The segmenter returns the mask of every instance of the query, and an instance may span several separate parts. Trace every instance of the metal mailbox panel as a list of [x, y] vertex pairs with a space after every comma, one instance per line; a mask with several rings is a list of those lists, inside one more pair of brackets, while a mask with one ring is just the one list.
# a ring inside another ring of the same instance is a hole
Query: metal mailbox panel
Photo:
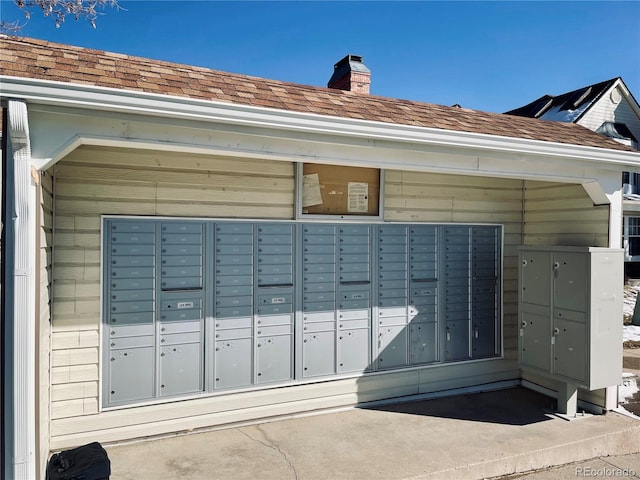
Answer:
[[252, 294], [253, 290], [252, 286], [244, 285], [246, 286], [220, 286], [216, 288], [215, 293], [217, 297], [238, 296], [246, 296], [250, 298]]
[[358, 263], [366, 265], [368, 267], [370, 258], [368, 254], [354, 254], [350, 255], [340, 255], [340, 262], [343, 264], [351, 264]]
[[305, 245], [302, 251], [306, 254], [320, 254], [324, 255], [328, 254], [333, 255], [335, 254], [335, 246], [332, 242], [331, 244], [319, 244]]
[[326, 253], [324, 254], [305, 254], [303, 258], [305, 265], [312, 264], [324, 264], [329, 262], [334, 263], [335, 261], [335, 255], [331, 253]]
[[339, 276], [339, 281], [344, 283], [355, 282], [360, 282], [367, 283], [370, 279], [370, 275], [368, 271], [363, 272], [341, 272]]
[[303, 288], [304, 292], [335, 292], [335, 282], [323, 282], [325, 283], [320, 282], [316, 283], [309, 282], [305, 283]]
[[216, 319], [216, 323], [215, 325], [216, 329], [228, 329], [241, 328], [239, 329], [247, 328], [251, 328], [253, 325], [253, 321], [252, 317], [242, 317], [238, 318], [234, 318]]
[[160, 347], [160, 396], [177, 395], [202, 391], [203, 378], [202, 371], [202, 356], [201, 352], [202, 348], [199, 343], [191, 343], [184, 345], [173, 345], [164, 347]]
[[144, 400], [154, 397], [154, 365], [155, 351], [153, 346], [133, 349], [114, 350], [109, 353], [108, 376], [108, 402], [112, 404]]
[[167, 245], [163, 246], [162, 251], [163, 254], [169, 254], [172, 256], [180, 256], [184, 255], [193, 256], [198, 256], [202, 254], [202, 244], [179, 244], [177, 245]]
[[258, 294], [258, 304], [263, 305], [288, 304], [292, 304], [293, 298], [293, 293], [276, 293], [272, 294]]
[[407, 281], [405, 280], [382, 280], [380, 281], [379, 282], [379, 287], [381, 290], [384, 289], [406, 289], [407, 285]]
[[155, 344], [155, 338], [153, 335], [128, 337], [118, 336], [113, 335], [110, 339], [109, 345], [112, 350], [123, 349], [127, 349], [145, 347], [153, 347]]
[[267, 274], [262, 274], [258, 273], [258, 286], [267, 286], [274, 285], [272, 286], [281, 285], [279, 286], [293, 285], [293, 274], [275, 274], [271, 275]]
[[406, 280], [406, 269], [399, 269], [395, 271], [384, 270], [386, 271], [379, 271], [378, 278], [385, 281], [392, 280]]
[[134, 324], [124, 325], [120, 326], [116, 326], [113, 324], [108, 328], [110, 338], [115, 338], [135, 336], [145, 336], [154, 335], [155, 331], [155, 325], [151, 322], [152, 323]]
[[344, 224], [340, 224], [340, 232], [341, 234], [361, 236], [369, 236], [369, 227], [370, 226], [366, 225]]
[[[171, 254], [170, 246], [175, 245], [202, 245], [202, 233], [200, 232], [198, 233], [162, 233], [161, 240], [163, 248], [168, 248], [167, 253]], [[200, 231], [202, 228], [200, 225], [199, 227]]]
[[470, 334], [470, 322], [462, 320], [463, 321], [447, 321], [445, 325], [445, 361], [462, 360], [470, 358], [469, 346]]
[[486, 319], [474, 319], [472, 326], [472, 355], [474, 358], [478, 358], [496, 355], [496, 324], [495, 319], [488, 318]]
[[154, 278], [154, 267], [113, 267], [111, 270], [111, 278], [121, 278], [125, 279], [132, 278], [143, 278], [150, 279]]
[[173, 334], [189, 332], [200, 332], [202, 328], [202, 324], [201, 320], [197, 319], [198, 320], [186, 321], [173, 321], [161, 322], [160, 330], [161, 334]]
[[148, 255], [153, 255], [155, 252], [155, 244], [113, 244], [110, 251], [113, 255], [124, 256], [130, 255], [135, 256], [139, 255], [143, 256]]
[[195, 320], [199, 321], [202, 317], [202, 312], [198, 309], [183, 309], [179, 310], [169, 310], [161, 312], [160, 317], [161, 322], [178, 322], [190, 320]]
[[344, 330], [339, 333], [337, 350], [338, 358], [338, 372], [349, 372], [364, 371], [370, 368], [371, 361], [370, 358], [370, 340], [369, 329], [362, 329]]
[[256, 316], [256, 325], [260, 326], [288, 325], [291, 324], [293, 320], [292, 315], [288, 314], [279, 314], [275, 315], [261, 316]]
[[377, 227], [381, 237], [382, 236], [402, 236], [406, 235], [407, 231], [407, 226], [403, 225], [382, 225]]
[[586, 311], [587, 305], [587, 281], [588, 277], [587, 258], [584, 254], [575, 252], [554, 252], [554, 268], [555, 272], [554, 295], [554, 306], [559, 309], [579, 311]]
[[336, 314], [334, 309], [330, 309], [326, 311], [305, 312], [303, 318], [305, 322], [317, 322], [321, 321], [334, 320]]
[[111, 260], [111, 265], [114, 267], [153, 267], [155, 262], [155, 257], [152, 255], [112, 255]]
[[231, 275], [226, 276], [218, 275], [216, 278], [216, 285], [225, 286], [242, 286], [253, 285], [253, 279], [251, 275], [239, 275], [235, 276]]
[[407, 264], [407, 257], [406, 253], [392, 253], [382, 252], [379, 256], [379, 261], [387, 263], [400, 263]]
[[202, 339], [202, 334], [199, 331], [195, 332], [185, 332], [170, 334], [166, 334], [161, 335], [160, 342], [163, 345], [171, 345], [191, 343], [200, 343]]
[[154, 301], [129, 301], [127, 302], [113, 302], [111, 305], [111, 313], [124, 313], [145, 312], [149, 312], [154, 310]]
[[184, 233], [201, 234], [202, 232], [203, 224], [199, 222], [168, 222], [161, 224], [161, 231], [164, 235], [165, 233], [172, 234], [186, 234]]
[[256, 313], [260, 315], [273, 315], [286, 313], [290, 313], [294, 310], [291, 304], [274, 304], [272, 305], [258, 305], [256, 308]]
[[290, 335], [292, 332], [292, 324], [282, 325], [262, 326], [258, 327], [257, 334], [260, 337], [265, 337], [285, 335]]
[[335, 292], [318, 292], [316, 293], [305, 293], [302, 299], [306, 302], [335, 302]]
[[289, 235], [258, 235], [258, 245], [288, 245], [292, 244], [292, 237], [289, 233]]
[[335, 331], [326, 331], [322, 332], [306, 333], [303, 336], [303, 376], [306, 377], [329, 375], [336, 373], [336, 353], [335, 349], [336, 343], [336, 335]]
[[173, 277], [200, 277], [202, 273], [202, 268], [200, 264], [193, 266], [174, 266], [176, 267], [163, 266], [161, 270], [161, 274], [163, 279], [167, 279]]
[[291, 263], [286, 264], [273, 264], [269, 265], [261, 264], [258, 268], [258, 274], [263, 277], [272, 275], [275, 276], [287, 276], [287, 278], [291, 278], [293, 267]]
[[307, 322], [306, 321], [302, 330], [306, 333], [320, 332], [327, 331], [331, 331], [335, 330], [336, 326], [335, 320], [330, 321]]
[[362, 318], [345, 318], [347, 319], [340, 318], [338, 328], [342, 330], [355, 329], [369, 328], [369, 324], [370, 322], [368, 316], [368, 311], [364, 312], [364, 313]]
[[215, 335], [216, 341], [243, 338], [251, 338], [253, 335], [253, 330], [250, 326], [249, 328], [244, 328], [224, 329], [226, 330], [218, 329]]
[[293, 252], [293, 246], [290, 244], [260, 244], [258, 248], [258, 253], [266, 255], [291, 255]]
[[253, 266], [249, 264], [247, 265], [240, 265], [220, 266], [216, 266], [216, 274], [218, 278], [216, 282], [217, 285], [224, 286], [228, 284], [228, 286], [235, 285], [237, 282], [229, 282], [228, 279], [230, 277], [242, 277], [251, 280], [253, 271]]
[[134, 232], [112, 232], [109, 239], [113, 245], [130, 244], [154, 244], [155, 240], [155, 235], [152, 230], [150, 233]]
[[379, 316], [378, 324], [382, 327], [397, 325], [407, 325], [407, 318], [406, 314], [399, 316]]
[[[335, 238], [333, 234], [318, 234], [314, 235], [305, 235], [302, 242], [306, 245], [328, 245], [333, 246], [335, 243]], [[328, 251], [333, 251], [332, 249]]]
[[196, 267], [194, 266], [202, 267], [202, 255], [189, 255], [185, 254], [185, 255], [179, 254], [181, 255], [163, 255], [161, 263], [164, 266], [173, 268], [180, 267]]
[[287, 224], [274, 223], [270, 224], [258, 224], [258, 233], [264, 235], [280, 235], [285, 234], [291, 235], [293, 230], [293, 224]]
[[250, 234], [241, 234], [243, 233], [235, 234], [231, 234], [221, 233], [216, 235], [216, 241], [217, 245], [220, 248], [227, 245], [253, 245], [253, 236]]
[[134, 233], [151, 232], [155, 232], [155, 225], [153, 222], [135, 221], [128, 221], [113, 221], [110, 226], [109, 230], [112, 232], [129, 232]]
[[400, 367], [407, 364], [407, 328], [405, 324], [401, 326], [384, 326], [379, 328], [378, 349], [377, 359], [378, 367], [382, 369]]
[[584, 312], [578, 312], [569, 310], [555, 309], [554, 308], [553, 315], [555, 319], [565, 320], [569, 320], [577, 322], [585, 322], [586, 317]]
[[217, 254], [226, 255], [240, 255], [242, 256], [249, 255], [249, 256], [253, 254], [253, 244], [240, 244], [242, 245], [221, 243], [217, 245], [216, 252]]
[[389, 317], [402, 316], [406, 316], [407, 312], [406, 306], [404, 307], [403, 307], [380, 308], [378, 313], [380, 317]]
[[424, 298], [435, 299], [437, 295], [438, 291], [436, 283], [428, 283], [411, 283], [410, 296], [413, 298], [419, 297]]
[[292, 359], [292, 335], [282, 335], [280, 336], [273, 336], [263, 337], [258, 340], [256, 353], [257, 357], [257, 384], [291, 380], [293, 370]]
[[341, 243], [339, 248], [340, 254], [361, 254], [369, 252], [369, 247], [368, 243], [359, 243], [360, 240], [355, 237], [346, 237], [350, 242]]
[[303, 269], [306, 278], [308, 275], [309, 277], [313, 274], [320, 273], [325, 273], [323, 274], [331, 273], [331, 274], [335, 273], [336, 267], [334, 263], [314, 264], [306, 263]]
[[365, 307], [365, 308], [356, 309], [350, 310], [341, 310], [337, 317], [341, 320], [348, 320], [354, 318], [369, 318], [369, 309]]
[[259, 252], [258, 264], [262, 266], [265, 265], [275, 265], [273, 266], [282, 265], [292, 265], [292, 258], [291, 254], [262, 254]]
[[392, 298], [383, 298], [379, 299], [378, 305], [381, 307], [386, 309], [392, 307], [399, 307], [406, 306], [410, 303], [407, 298], [401, 298], [396, 297]]
[[113, 313], [109, 315], [109, 323], [112, 325], [126, 325], [149, 324], [153, 324], [154, 316], [153, 310], [146, 312], [141, 312], [123, 313], [119, 314], [117, 313]]
[[[386, 237], [384, 239], [380, 239], [378, 246], [378, 252], [386, 254], [404, 254], [405, 258], [406, 258], [407, 247], [405, 243], [394, 243]], [[388, 238], [394, 238], [393, 236]]]
[[253, 383], [253, 338], [245, 338], [243, 339], [238, 339], [215, 342], [215, 357], [214, 361], [215, 369], [215, 389], [234, 388], [248, 386]]
[[331, 283], [335, 282], [335, 273], [331, 272], [323, 273], [309, 273], [305, 272], [303, 279], [307, 284], [314, 283], [324, 283], [331, 282]]
[[310, 236], [316, 236], [325, 234], [326, 235], [335, 235], [335, 225], [325, 224], [303, 224], [303, 232], [306, 234], [310, 234]]
[[219, 254], [216, 258], [216, 266], [221, 266], [244, 265], [253, 265], [253, 257], [246, 255], [237, 255], [223, 254]]
[[412, 322], [409, 327], [410, 360], [410, 364], [414, 365], [435, 362], [437, 359], [437, 322], [421, 323], [414, 323]]
[[155, 296], [155, 291], [152, 289], [148, 289], [144, 290], [122, 290], [120, 291], [116, 290], [112, 291], [111, 299], [114, 303], [116, 302], [141, 301], [150, 301], [154, 300]]
[[108, 279], [108, 285], [112, 291], [124, 290], [135, 289], [144, 289], [153, 288], [154, 283], [153, 278], [145, 279]]
[[215, 314], [217, 318], [234, 318], [251, 316], [253, 313], [253, 308], [250, 306], [245, 306], [241, 307], [223, 307], [215, 309]]
[[523, 251], [520, 258], [521, 264], [521, 298], [524, 303], [540, 305], [551, 305], [551, 278], [550, 274], [551, 262], [551, 256], [549, 252], [531, 251]]
[[585, 324], [556, 318], [554, 321], [554, 335], [555, 339], [554, 354], [554, 373], [577, 380], [578, 384], [586, 381], [586, 367], [587, 363], [586, 348], [586, 329]]
[[548, 308], [541, 306], [523, 304], [520, 314], [520, 320], [521, 320], [519, 332], [520, 338], [520, 361], [524, 365], [533, 367], [547, 371], [551, 371], [551, 320], [549, 316]]
[[380, 289], [379, 292], [379, 297], [382, 298], [405, 298], [405, 300], [407, 296], [407, 292], [406, 288], [402, 289]]
[[437, 310], [435, 309], [431, 312], [420, 311], [416, 314], [410, 313], [409, 318], [411, 323], [421, 323], [434, 322], [438, 320]]
[[249, 223], [229, 223], [221, 222], [216, 224], [215, 230], [217, 234], [252, 234], [253, 230], [253, 224]]
[[334, 315], [335, 313], [335, 302], [331, 302], [327, 301], [328, 302], [305, 302], [303, 305], [303, 310], [305, 313], [310, 312], [324, 312], [328, 311]]
[[379, 266], [379, 269], [381, 276], [383, 272], [398, 271], [402, 272], [402, 278], [406, 277], [405, 273], [407, 270], [407, 264], [404, 262], [391, 263], [381, 262]]
[[163, 277], [161, 284], [163, 290], [177, 290], [182, 289], [186, 290], [193, 289], [198, 289], [202, 288], [202, 276], [194, 276], [192, 277]]

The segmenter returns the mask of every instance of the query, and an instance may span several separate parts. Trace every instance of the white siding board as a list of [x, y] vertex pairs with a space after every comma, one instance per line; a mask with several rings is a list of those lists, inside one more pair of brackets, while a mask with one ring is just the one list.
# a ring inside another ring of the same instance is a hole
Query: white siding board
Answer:
[[640, 119], [627, 100], [623, 95], [622, 100], [617, 104], [613, 103], [608, 92], [601, 97], [577, 123], [591, 130], [595, 131], [606, 121], [621, 123], [625, 124], [636, 138], [640, 142]]

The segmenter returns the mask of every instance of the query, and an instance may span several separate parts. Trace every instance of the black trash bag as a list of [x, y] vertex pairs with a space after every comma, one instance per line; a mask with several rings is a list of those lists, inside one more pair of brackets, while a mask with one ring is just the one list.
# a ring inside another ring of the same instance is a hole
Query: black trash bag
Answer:
[[104, 448], [97, 441], [89, 444], [55, 454], [51, 457], [47, 465], [46, 476], [46, 480], [108, 480], [111, 474], [110, 461]]

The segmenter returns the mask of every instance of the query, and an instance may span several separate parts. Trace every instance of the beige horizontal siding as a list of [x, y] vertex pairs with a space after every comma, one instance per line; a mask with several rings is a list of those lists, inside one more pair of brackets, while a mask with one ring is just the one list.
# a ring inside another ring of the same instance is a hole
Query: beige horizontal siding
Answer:
[[[47, 220], [51, 225], [55, 221], [55, 235], [46, 237], [54, 247], [53, 289], [54, 301], [52, 306], [53, 328], [51, 343], [51, 418], [71, 418], [98, 413], [100, 327], [101, 307], [101, 215], [112, 214], [292, 219], [294, 210], [294, 165], [287, 163], [125, 150], [94, 147], [81, 147], [55, 166], [55, 219], [50, 214]], [[53, 186], [45, 200], [54, 201]]]
[[584, 189], [581, 185], [562, 184], [543, 182], [526, 182], [524, 196], [525, 201], [524, 230], [524, 243], [530, 245], [562, 245], [595, 246], [608, 247], [608, 228], [609, 210], [608, 206], [594, 206]]

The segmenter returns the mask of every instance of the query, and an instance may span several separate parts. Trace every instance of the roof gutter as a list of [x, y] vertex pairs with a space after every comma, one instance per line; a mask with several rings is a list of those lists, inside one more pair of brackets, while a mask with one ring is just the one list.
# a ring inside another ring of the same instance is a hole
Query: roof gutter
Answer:
[[480, 151], [491, 151], [555, 157], [606, 164], [640, 167], [640, 154], [610, 149], [451, 130], [378, 122], [253, 106], [117, 89], [19, 77], [0, 76], [1, 96], [19, 98], [31, 103], [64, 107], [71, 107], [124, 113], [165, 117], [308, 133], [327, 134], [344, 137], [360, 138], [472, 149]]

